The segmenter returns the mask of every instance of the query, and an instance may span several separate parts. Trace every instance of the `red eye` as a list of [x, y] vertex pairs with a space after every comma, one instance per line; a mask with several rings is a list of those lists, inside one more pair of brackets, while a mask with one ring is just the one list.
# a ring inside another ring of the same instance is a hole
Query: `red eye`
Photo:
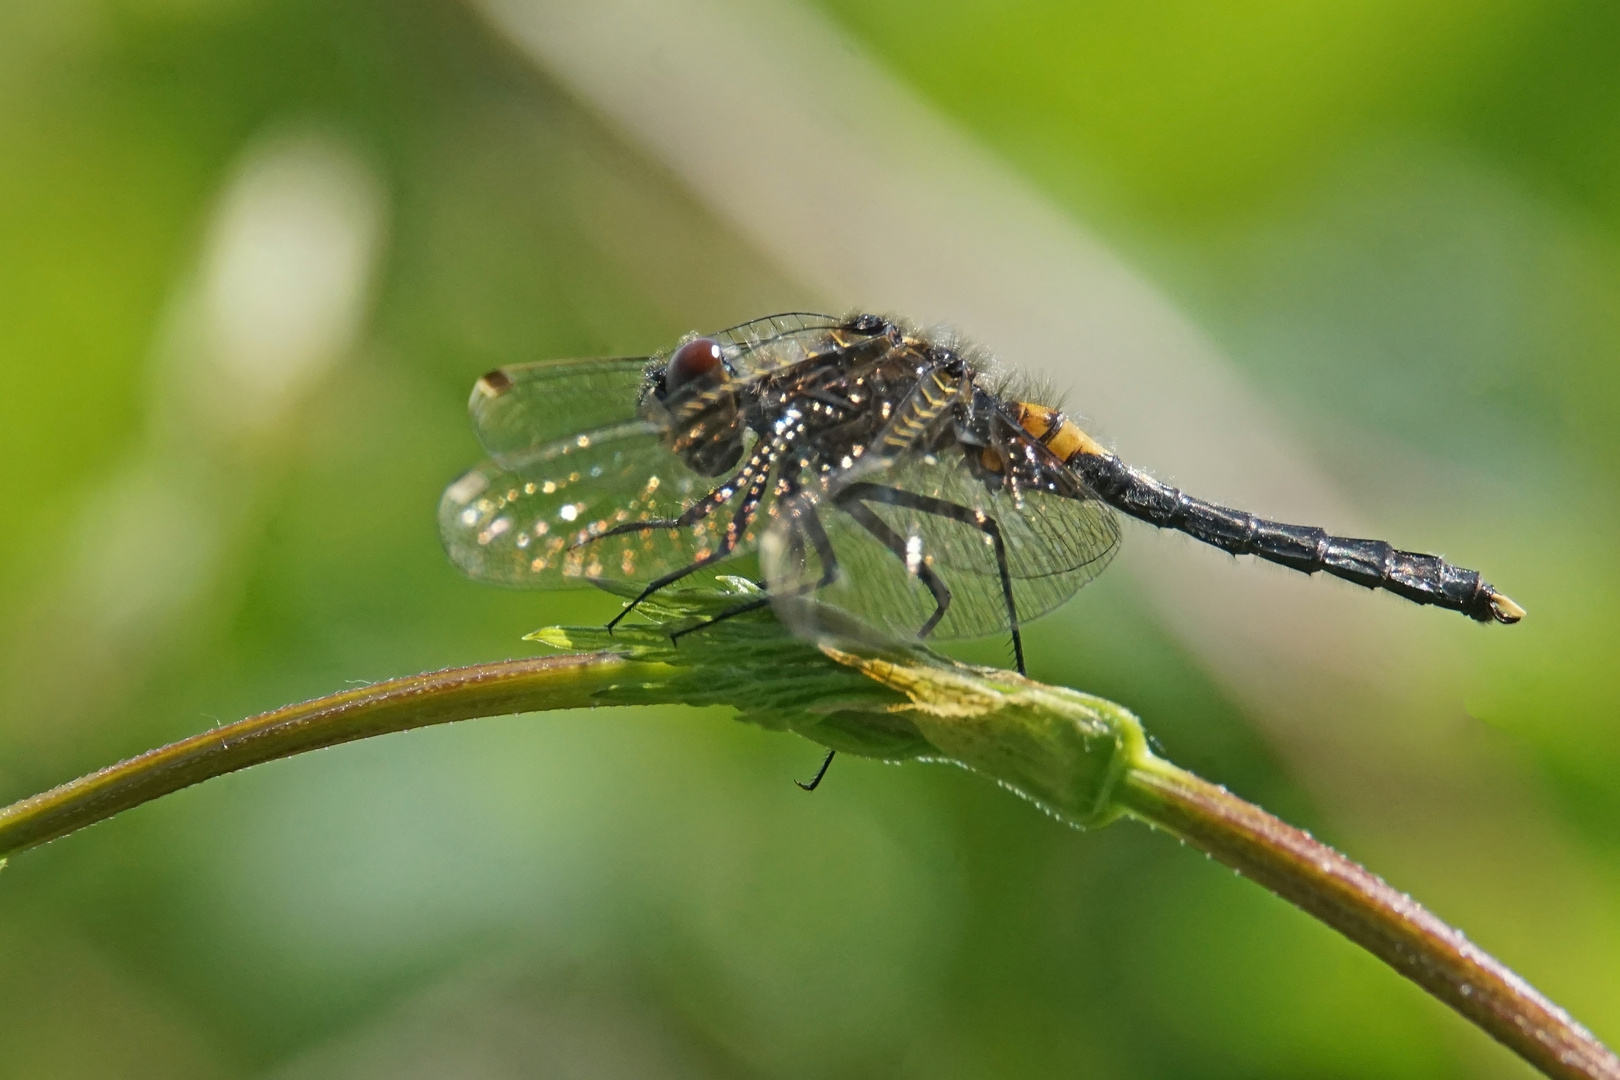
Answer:
[[678, 347], [669, 359], [665, 374], [665, 388], [668, 393], [675, 393], [683, 386], [695, 380], [706, 377], [719, 381], [724, 378], [721, 347], [713, 339], [697, 338]]

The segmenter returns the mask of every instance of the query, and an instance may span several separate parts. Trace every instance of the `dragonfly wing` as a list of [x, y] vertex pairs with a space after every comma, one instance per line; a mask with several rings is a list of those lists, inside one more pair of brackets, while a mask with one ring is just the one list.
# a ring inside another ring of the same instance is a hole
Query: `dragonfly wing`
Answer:
[[645, 357], [562, 360], [513, 365], [491, 371], [476, 382], [468, 407], [479, 439], [493, 459], [510, 468], [521, 468], [529, 456], [543, 458], [551, 445], [635, 419], [651, 358]]
[[[453, 561], [472, 577], [519, 587], [560, 589], [601, 577], [644, 582], [688, 567], [726, 548], [747, 552], [773, 513], [777, 491], [766, 481], [779, 446], [768, 455], [742, 421], [737, 402], [747, 383], [796, 364], [841, 353], [855, 343], [887, 344], [878, 332], [851, 329], [829, 316], [794, 313], [761, 319], [711, 335], [720, 345], [732, 379], [693, 398], [666, 402], [653, 392], [663, 371], [659, 357], [555, 361], [504, 367], [481, 378], [469, 406], [479, 437], [493, 459], [465, 474], [447, 489], [440, 504], [440, 534]], [[702, 463], [707, 444], [732, 455], [753, 455], [734, 478], [699, 475], [686, 462]], [[702, 501], [710, 511], [676, 527], [662, 527]], [[635, 522], [649, 522], [645, 529], [625, 529]]]
[[[966, 507], [996, 522], [1002, 536], [1012, 578], [1030, 580], [1088, 572], [1081, 585], [1102, 571], [1113, 556], [1121, 536], [1113, 508], [1070, 483], [1055, 491], [1006, 483], [989, 486], [969, 469], [961, 456], [976, 451], [963, 447], [938, 456], [914, 453], [901, 456], [881, 468], [851, 473], [850, 479], [913, 493], [939, 502]], [[926, 551], [941, 566], [984, 575], [999, 576], [991, 534], [930, 513], [898, 506], [878, 505], [880, 516], [904, 535], [921, 537]], [[962, 526], [941, 531], [944, 525]]]
[[704, 520], [680, 529], [650, 529], [604, 535], [629, 522], [671, 519], [711, 490], [714, 479], [695, 475], [665, 448], [655, 425], [633, 422], [593, 432], [587, 443], [561, 442], [529, 456], [519, 471], [492, 460], [474, 468], [447, 487], [439, 507], [440, 536], [452, 560], [470, 577], [519, 588], [553, 589], [577, 586], [602, 577], [643, 582], [690, 564], [714, 541], [732, 515], [723, 504]]
[[[661, 371], [660, 356], [545, 361], [501, 367], [477, 381], [468, 406], [478, 437], [492, 458], [509, 468], [523, 470], [532, 458], [543, 458], [551, 445], [634, 419], [648, 398], [646, 392]], [[749, 322], [709, 335], [720, 344], [732, 379], [742, 383], [803, 361], [824, 356], [872, 335], [846, 329], [832, 316], [801, 312], [776, 315]]]
[[[906, 454], [880, 468], [856, 469], [816, 497], [802, 497], [784, 506], [762, 550], [762, 562], [773, 592], [792, 595], [825, 578], [826, 560], [814, 540], [819, 526], [838, 570], [830, 583], [813, 590], [814, 600], [852, 614], [862, 622], [904, 640], [929, 627], [931, 637], [949, 640], [1005, 632], [1011, 623], [994, 540], [984, 522], [1000, 530], [1017, 618], [1025, 623], [1059, 606], [1104, 569], [1118, 546], [1119, 532], [1113, 511], [1100, 501], [1002, 486], [989, 487], [962, 464], [920, 454]], [[815, 621], [815, 608], [797, 603], [781, 606], [790, 619]], [[941, 592], [949, 597], [939, 615]]]
[[708, 335], [720, 344], [726, 365], [733, 376], [745, 380], [790, 366], [844, 347], [852, 340], [870, 336], [843, 330], [842, 320], [826, 315], [804, 312], [792, 312], [757, 319]]

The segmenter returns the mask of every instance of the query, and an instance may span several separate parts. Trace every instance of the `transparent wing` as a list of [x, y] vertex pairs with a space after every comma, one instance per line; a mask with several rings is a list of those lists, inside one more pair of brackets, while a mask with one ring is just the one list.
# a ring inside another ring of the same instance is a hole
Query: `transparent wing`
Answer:
[[[949, 640], [1004, 632], [1011, 623], [993, 537], [980, 523], [991, 522], [1000, 532], [1018, 621], [1027, 623], [1059, 606], [1104, 569], [1118, 545], [1119, 531], [1112, 510], [1098, 500], [1002, 485], [988, 488], [962, 461], [911, 453], [879, 469], [867, 469], [839, 481], [818, 497], [803, 496], [784, 506], [761, 549], [762, 564], [773, 593], [791, 597], [808, 595], [892, 636], [911, 639], [927, 628], [931, 637]], [[816, 632], [815, 607], [792, 602], [778, 607], [805, 632]], [[826, 584], [829, 550], [836, 570]]]
[[[509, 468], [524, 469], [531, 458], [543, 459], [551, 445], [634, 419], [650, 382], [660, 370], [660, 356], [545, 361], [507, 366], [489, 372], [476, 383], [468, 407], [478, 436], [491, 458]], [[802, 312], [773, 315], [711, 334], [720, 346], [736, 385], [809, 359], [827, 356], [868, 335], [848, 331], [832, 316]]]
[[634, 420], [651, 358], [645, 357], [547, 361], [503, 367], [484, 375], [475, 385], [468, 407], [477, 435], [491, 457], [507, 467], [520, 467], [527, 455], [543, 456], [551, 445], [599, 429]]
[[842, 329], [841, 320], [831, 316], [813, 313], [794, 312], [775, 315], [755, 320], [709, 335], [720, 344], [726, 364], [733, 376], [746, 380], [846, 347], [850, 341], [871, 335], [852, 334]]
[[[843, 485], [853, 480], [903, 491], [948, 504], [966, 507], [995, 521], [1002, 535], [1011, 577], [1031, 580], [1090, 571], [1074, 588], [1078, 588], [1105, 568], [1121, 538], [1115, 511], [1099, 499], [1082, 497], [1079, 487], [1065, 484], [1060, 493], [1005, 482], [990, 488], [963, 463], [962, 454], [976, 451], [959, 447], [939, 456], [909, 453], [881, 469], [852, 473]], [[988, 532], [918, 509], [875, 503], [874, 507], [888, 524], [903, 535], [922, 537], [925, 552], [941, 566], [999, 578], [993, 539]]]
[[[469, 406], [476, 429], [492, 458], [451, 483], [440, 502], [441, 539], [454, 562], [472, 577], [522, 588], [563, 588], [602, 578], [646, 582], [724, 552], [751, 551], [762, 523], [769, 520], [777, 492], [765, 483], [773, 462], [744, 426], [739, 406], [749, 381], [805, 360], [828, 356], [875, 335], [845, 330], [830, 316], [797, 313], [761, 319], [711, 335], [720, 342], [734, 378], [695, 397], [666, 404], [647, 392], [661, 373], [659, 357], [552, 361], [501, 368], [479, 379]], [[735, 475], [702, 476], [686, 463], [722, 470], [728, 459], [737, 462]]]
[[[554, 589], [579, 586], [599, 578], [645, 583], [705, 560], [752, 552], [759, 532], [774, 514], [775, 491], [760, 480], [752, 487], [734, 477], [704, 477], [687, 468], [666, 446], [659, 427], [639, 422], [594, 431], [587, 441], [558, 442], [545, 454], [530, 454], [519, 471], [489, 461], [467, 472], [446, 489], [439, 507], [440, 536], [451, 559], [470, 577], [519, 588]], [[754, 478], [768, 476], [763, 449], [738, 465]], [[669, 527], [655, 524], [677, 522], [686, 513], [689, 519]]]
[[691, 528], [639, 530], [606, 537], [607, 531], [630, 522], [673, 518], [710, 491], [714, 479], [696, 476], [664, 448], [656, 428], [638, 422], [595, 431], [585, 447], [573, 442], [554, 443], [549, 452], [532, 454], [521, 471], [510, 471], [497, 462], [484, 462], [447, 487], [439, 507], [440, 536], [451, 559], [470, 577], [515, 587], [545, 589], [574, 587], [603, 576], [642, 582], [692, 563], [730, 516], [723, 507]]

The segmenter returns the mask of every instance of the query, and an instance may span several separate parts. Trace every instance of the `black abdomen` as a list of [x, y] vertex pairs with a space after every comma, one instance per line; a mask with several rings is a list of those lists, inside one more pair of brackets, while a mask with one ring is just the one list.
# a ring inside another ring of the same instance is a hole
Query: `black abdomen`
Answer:
[[1319, 528], [1279, 523], [1194, 498], [1125, 464], [1115, 455], [1077, 452], [1066, 462], [1098, 496], [1124, 513], [1160, 527], [1171, 528], [1234, 554], [1249, 554], [1308, 574], [1322, 571], [1368, 588], [1389, 590], [1414, 602], [1460, 611], [1479, 621], [1517, 622], [1525, 611], [1484, 581], [1479, 572], [1452, 565], [1438, 556], [1399, 550], [1384, 541], [1338, 537]]

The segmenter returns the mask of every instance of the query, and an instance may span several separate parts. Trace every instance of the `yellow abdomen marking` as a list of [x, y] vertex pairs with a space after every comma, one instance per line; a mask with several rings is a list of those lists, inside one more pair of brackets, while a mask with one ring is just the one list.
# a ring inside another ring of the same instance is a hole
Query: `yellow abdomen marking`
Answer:
[[1039, 440], [1061, 460], [1066, 462], [1078, 454], [1107, 455], [1107, 450], [1056, 409], [1024, 402], [1014, 402], [1016, 418], [1025, 431]]

